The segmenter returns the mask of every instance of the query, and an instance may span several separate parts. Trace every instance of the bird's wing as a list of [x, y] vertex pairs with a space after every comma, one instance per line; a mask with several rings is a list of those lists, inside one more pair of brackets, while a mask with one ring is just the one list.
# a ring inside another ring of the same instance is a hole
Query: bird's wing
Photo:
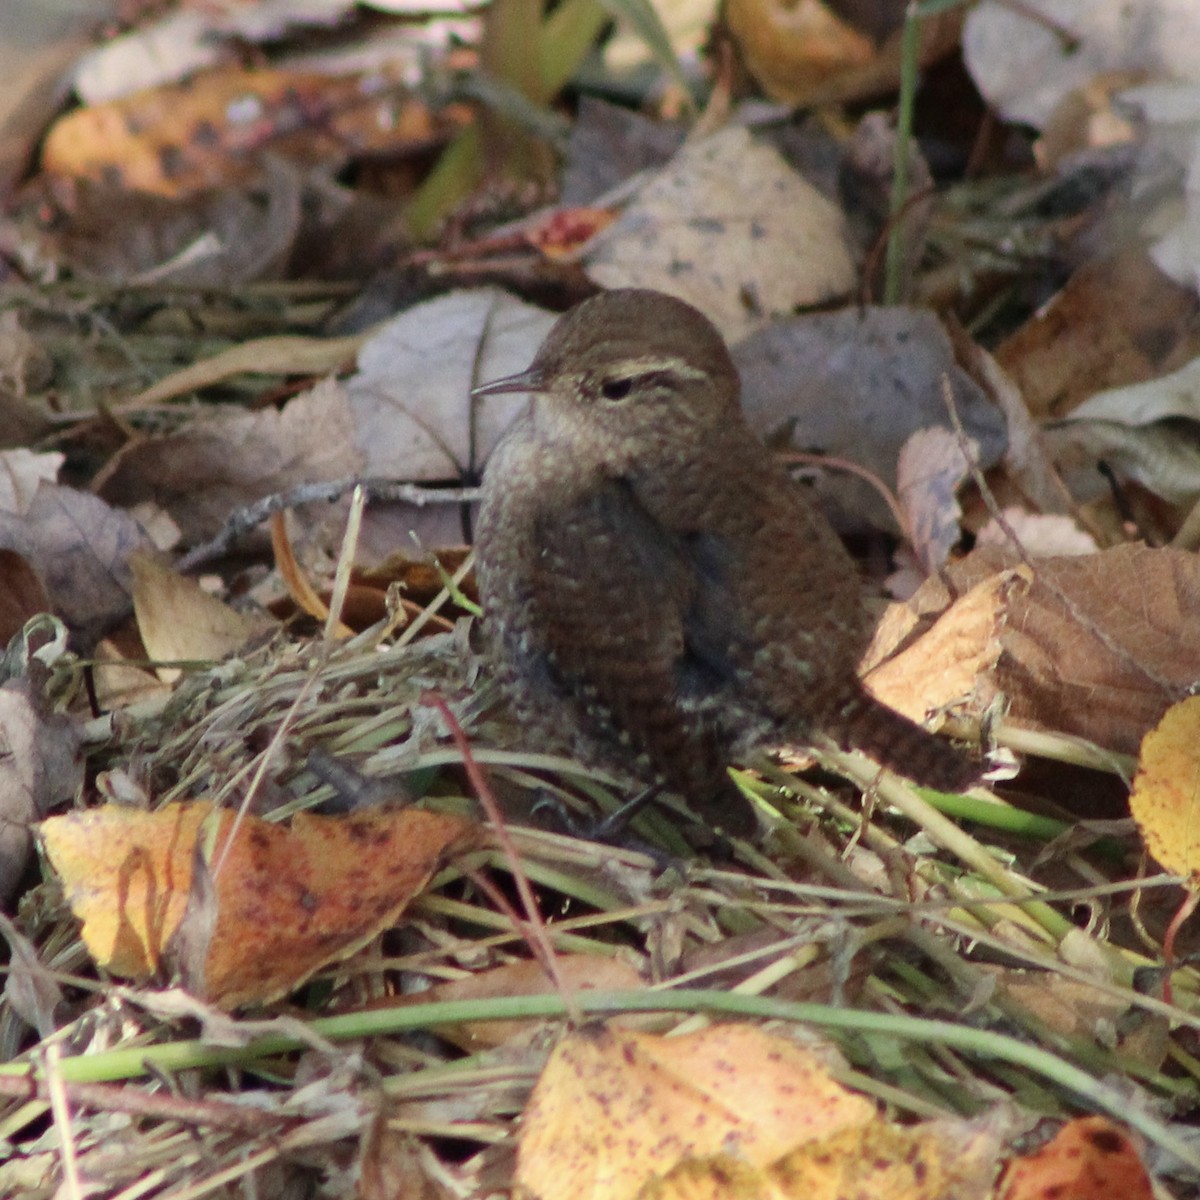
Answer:
[[[581, 696], [591, 722], [629, 740], [633, 750], [645, 754], [670, 785], [686, 794], [706, 815], [730, 828], [745, 829], [748, 811], [725, 773], [725, 755], [714, 724], [685, 699], [689, 689], [718, 687], [723, 673], [719, 636], [712, 623], [722, 606], [704, 572], [714, 548], [667, 530], [649, 515], [626, 486], [613, 480], [549, 514], [539, 525], [532, 592], [533, 622], [551, 669], [573, 695]], [[702, 645], [689, 644], [698, 613], [704, 615]]]

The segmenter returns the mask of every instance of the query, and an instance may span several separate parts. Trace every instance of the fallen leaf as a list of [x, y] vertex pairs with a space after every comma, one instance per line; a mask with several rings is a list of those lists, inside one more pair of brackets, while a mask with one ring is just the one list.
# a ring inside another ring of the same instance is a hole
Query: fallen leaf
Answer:
[[1096, 5], [1089, 10], [1085, 21], [1074, 0], [1027, 0], [1017, 7], [998, 0], [986, 0], [969, 11], [962, 36], [962, 55], [973, 80], [986, 100], [1008, 120], [1041, 128], [1065, 97], [1097, 76], [1119, 70], [1140, 70], [1156, 78], [1194, 78], [1194, 61], [1191, 51], [1200, 35], [1200, 10], [1188, 3], [1161, 4], [1144, 2]]
[[528, 402], [520, 396], [473, 401], [469, 395], [473, 385], [524, 369], [555, 319], [553, 315], [488, 288], [456, 292], [412, 307], [377, 330], [358, 353], [358, 371], [345, 382], [355, 428], [355, 439], [365, 459], [365, 474], [412, 480], [449, 479], [480, 467], [503, 433]]
[[[969, 474], [970, 464], [958, 436], [944, 426], [916, 430], [902, 446], [897, 463], [897, 496], [906, 517], [911, 544], [926, 574], [933, 574], [946, 563], [953, 548], [961, 538], [961, 509], [956, 496], [959, 487]], [[968, 441], [968, 452], [977, 458], [977, 447]]]
[[877, 1118], [871, 1122], [810, 1140], [767, 1168], [757, 1168], [728, 1156], [686, 1161], [639, 1192], [638, 1200], [947, 1200], [985, 1200], [990, 1197], [995, 1155], [1000, 1140], [993, 1131], [949, 1119], [904, 1128]]
[[[168, 511], [190, 542], [201, 541], [217, 534], [234, 508], [299, 484], [347, 477], [361, 470], [361, 459], [352, 442], [351, 416], [343, 390], [336, 381], [326, 380], [286, 404], [282, 411], [240, 412], [219, 411], [198, 419], [176, 433], [131, 442], [117, 457], [102, 484], [102, 495], [125, 507], [152, 499]], [[242, 370], [255, 370], [250, 361], [243, 361]]]
[[[252, 637], [271, 627], [272, 622], [235, 611], [216, 597], [205, 592], [196, 581], [178, 574], [145, 552], [131, 555], [129, 564], [133, 577], [133, 602], [141, 639], [150, 658], [162, 662], [185, 660], [204, 662], [221, 660], [243, 647]], [[159, 677], [168, 682], [178, 678], [182, 670], [179, 666], [158, 668]]]
[[[932, 625], [897, 653], [893, 648], [905, 642], [908, 634], [917, 627], [917, 616], [906, 604], [892, 604], [878, 626], [867, 654], [864, 681], [874, 696], [914, 721], [924, 722], [929, 714], [957, 706], [977, 709], [980, 690], [989, 692], [988, 679], [1002, 653], [1001, 633], [1015, 592], [1027, 589], [1030, 581], [1027, 569], [1020, 568], [988, 576], [945, 610]], [[891, 656], [880, 662], [880, 655], [886, 652]]]
[[773, 0], [730, 0], [726, 11], [729, 28], [754, 77], [774, 99], [790, 99], [796, 95], [806, 96], [832, 75], [867, 65], [877, 53], [873, 39], [837, 17], [821, 0], [800, 0], [789, 5]]
[[[974, 708], [979, 715], [1001, 694], [1012, 718], [1019, 725], [1079, 736], [1117, 753], [1136, 754], [1143, 734], [1156, 724], [1171, 704], [1184, 696], [1200, 673], [1200, 630], [1200, 559], [1194, 553], [1124, 544], [1092, 555], [1038, 559], [1026, 585], [1006, 592], [999, 635], [1001, 653], [975, 690]], [[1015, 565], [1015, 554], [985, 545], [945, 569], [956, 595]], [[951, 596], [941, 579], [929, 579], [907, 603], [920, 620], [907, 629], [899, 621], [896, 632], [916, 643], [919, 624], [929, 625], [950, 603]], [[874, 663], [895, 649], [877, 638], [871, 650]]]
[[1200, 303], [1193, 289], [1173, 282], [1138, 248], [1088, 262], [1075, 271], [1062, 289], [996, 350], [996, 361], [1010, 377], [1035, 419], [1062, 419], [1097, 392], [1139, 383], [1177, 369], [1200, 352]]
[[4, 998], [18, 1017], [37, 1031], [40, 1037], [45, 1038], [52, 1036], [57, 1026], [56, 1013], [66, 998], [53, 972], [41, 962], [36, 948], [6, 915], [0, 914], [0, 935], [7, 941], [9, 952], [4, 990]]
[[1082, 530], [1073, 518], [1059, 514], [1032, 513], [1026, 509], [1009, 506], [1001, 511], [1007, 530], [993, 517], [976, 533], [976, 545], [991, 545], [1012, 549], [1012, 534], [1026, 555], [1032, 558], [1042, 558], [1096, 554], [1100, 548], [1091, 534]]
[[729, 127], [702, 139], [687, 142], [666, 166], [651, 176], [612, 225], [593, 241], [583, 258], [588, 277], [605, 288], [634, 286], [656, 288], [688, 301], [707, 315], [729, 341], [735, 341], [777, 316], [848, 293], [857, 279], [841, 211], [787, 164], [776, 149], [754, 140], [745, 128]]
[[81, 739], [78, 722], [66, 716], [42, 711], [44, 706], [26, 678], [12, 678], [0, 688], [0, 900], [7, 900], [16, 890], [32, 850], [32, 826], [54, 806], [72, 798], [83, 781], [83, 763], [76, 758]]
[[[808, 107], [864, 98], [894, 89], [901, 75], [901, 20], [895, 19], [901, 10], [897, 5], [839, 5], [812, 0], [730, 0], [725, 16], [751, 73], [769, 95], [788, 104]], [[919, 24], [918, 61], [924, 67], [955, 48], [962, 19], [955, 11], [927, 15]], [[863, 20], [869, 16], [883, 15], [872, 29], [857, 28], [833, 15], [833, 8]]]
[[[742, 380], [742, 405], [750, 424], [769, 445], [843, 458], [864, 467], [893, 489], [900, 450], [915, 430], [936, 426], [951, 428], [944, 398], [943, 380], [948, 377], [963, 431], [979, 446], [979, 466], [986, 470], [998, 463], [1006, 449], [1005, 419], [974, 380], [955, 364], [955, 349], [943, 325], [932, 312], [910, 308], [871, 308], [807, 314], [779, 321], [733, 346], [732, 354]], [[842, 526], [895, 528], [892, 514], [871, 485], [844, 472], [830, 471], [816, 486], [817, 494]]]
[[874, 1104], [833, 1082], [816, 1053], [750, 1025], [726, 1024], [674, 1039], [592, 1027], [565, 1038], [556, 1048], [535, 1087], [523, 1119], [516, 1180], [541, 1200], [614, 1200], [635, 1195], [646, 1179], [669, 1170], [683, 1159], [731, 1152], [753, 1165], [766, 1165], [805, 1140], [837, 1129], [864, 1124], [874, 1118]]
[[1131, 1138], [1121, 1127], [1102, 1117], [1084, 1117], [1067, 1122], [1050, 1143], [1035, 1153], [1009, 1162], [997, 1193], [998, 1200], [1152, 1200], [1154, 1191], [1145, 1167]]
[[[300, 163], [321, 163], [332, 169], [352, 155], [374, 152], [402, 153], [431, 146], [465, 121], [462, 107], [451, 107], [444, 118], [414, 95], [403, 96], [402, 67], [384, 63], [371, 77], [257, 67], [223, 66], [201, 72], [179, 84], [165, 84], [67, 112], [51, 127], [43, 143], [42, 162], [47, 172], [97, 181], [119, 181], [125, 189], [173, 198], [186, 197], [202, 189], [227, 187], [254, 177], [267, 152]], [[364, 102], [372, 87], [381, 93], [388, 84], [393, 94], [377, 103]], [[252, 105], [256, 119], [247, 121], [245, 112]]]
[[22, 514], [27, 511], [41, 484], [56, 484], [59, 471], [66, 457], [58, 452], [38, 453], [22, 448], [15, 448], [0, 452], [0, 511]]
[[199, 996], [225, 1009], [274, 999], [291, 991], [324, 966], [347, 957], [395, 922], [447, 855], [467, 844], [473, 828], [456, 818], [414, 809], [375, 809], [337, 818], [298, 813], [287, 826], [245, 815], [228, 843], [238, 814], [203, 801], [168, 805], [152, 814], [111, 805], [47, 819], [39, 826], [43, 844], [73, 912], [83, 922], [83, 940], [98, 965], [114, 974], [144, 980], [159, 972], [191, 898], [197, 845], [215, 883], [215, 923], [202, 967], [204, 986]]
[[1138, 771], [1129, 798], [1130, 809], [1148, 850], [1167, 871], [1190, 878], [1194, 886], [1200, 883], [1200, 754], [1200, 697], [1193, 696], [1179, 702], [1166, 711], [1156, 727], [1148, 732], [1142, 740]]
[[89, 647], [104, 630], [129, 613], [130, 605], [127, 558], [146, 539], [131, 516], [113, 508], [94, 495], [55, 484], [42, 483], [23, 513], [0, 512], [0, 547], [16, 553], [34, 569], [55, 613], [67, 623], [81, 646]]
[[51, 601], [36, 572], [24, 557], [12, 550], [0, 549], [0, 645], [6, 645], [36, 613], [51, 611]]
[[804, 1144], [770, 1169], [770, 1176], [782, 1200], [855, 1200], [872, 1197], [900, 1200], [985, 1200], [990, 1195], [998, 1139], [987, 1129], [972, 1129], [964, 1122], [930, 1122], [906, 1128], [877, 1117], [869, 1124], [848, 1128]]

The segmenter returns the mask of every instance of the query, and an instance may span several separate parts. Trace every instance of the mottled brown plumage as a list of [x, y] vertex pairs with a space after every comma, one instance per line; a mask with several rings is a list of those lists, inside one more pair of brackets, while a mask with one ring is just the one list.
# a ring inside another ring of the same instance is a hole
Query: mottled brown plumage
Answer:
[[855, 671], [868, 634], [856, 568], [830, 526], [745, 424], [739, 409], [739, 378], [718, 331], [694, 307], [654, 291], [610, 290], [578, 306], [557, 322], [526, 372], [478, 388], [477, 394], [528, 390], [535, 398], [530, 413], [507, 434], [487, 467], [477, 541], [479, 583], [495, 653], [519, 714], [541, 735], [573, 736], [582, 753], [618, 764], [683, 794], [711, 822], [735, 833], [752, 828], [751, 809], [727, 776], [726, 763], [752, 749], [804, 741], [818, 730], [915, 779], [951, 791], [975, 783], [979, 770], [953, 748], [867, 695]]

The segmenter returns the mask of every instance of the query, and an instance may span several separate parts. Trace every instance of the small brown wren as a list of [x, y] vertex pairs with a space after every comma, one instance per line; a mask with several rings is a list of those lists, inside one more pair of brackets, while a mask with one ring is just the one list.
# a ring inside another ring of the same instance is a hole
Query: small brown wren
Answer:
[[869, 634], [857, 569], [830, 525], [746, 425], [739, 407], [739, 377], [719, 332], [698, 309], [651, 290], [619, 289], [588, 299], [558, 320], [526, 371], [482, 386], [473, 393], [531, 392], [533, 407], [504, 437], [487, 466], [476, 544], [479, 584], [493, 649], [518, 715], [542, 736], [573, 736], [577, 752], [678, 791], [712, 824], [737, 835], [753, 829], [753, 810], [726, 773], [727, 762], [751, 750], [803, 742], [818, 730], [915, 780], [954, 792], [978, 782], [980, 769], [952, 747], [868, 695], [855, 671]]

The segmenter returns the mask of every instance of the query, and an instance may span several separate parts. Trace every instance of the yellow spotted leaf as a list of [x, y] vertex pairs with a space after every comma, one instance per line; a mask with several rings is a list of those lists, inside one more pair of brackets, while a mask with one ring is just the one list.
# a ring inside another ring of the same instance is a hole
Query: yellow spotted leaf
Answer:
[[1138, 770], [1130, 797], [1130, 809], [1149, 852], [1168, 871], [1192, 878], [1193, 886], [1200, 885], [1200, 696], [1187, 698], [1168, 709], [1156, 727], [1146, 734], [1142, 742]]

